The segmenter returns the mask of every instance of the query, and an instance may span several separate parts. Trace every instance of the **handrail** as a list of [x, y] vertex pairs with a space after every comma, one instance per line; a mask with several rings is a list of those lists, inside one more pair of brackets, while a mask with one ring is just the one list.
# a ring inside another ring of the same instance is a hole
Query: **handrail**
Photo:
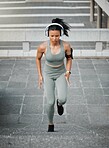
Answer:
[[109, 16], [109, 2], [106, 0], [95, 0], [96, 3], [102, 8], [105, 13]]

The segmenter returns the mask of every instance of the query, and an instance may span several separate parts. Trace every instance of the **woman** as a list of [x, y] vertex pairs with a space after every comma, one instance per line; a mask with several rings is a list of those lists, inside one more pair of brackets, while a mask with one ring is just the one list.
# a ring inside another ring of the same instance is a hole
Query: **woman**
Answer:
[[[47, 101], [47, 114], [49, 122], [48, 125], [48, 132], [54, 132], [54, 125], [53, 120], [54, 114], [55, 94], [55, 87], [57, 91], [58, 100], [57, 98], [57, 110], [59, 115], [62, 115], [64, 111], [63, 104], [65, 104], [67, 100], [67, 90], [69, 79], [71, 73], [72, 61], [72, 49], [70, 46], [70, 44], [60, 39], [61, 36], [64, 35], [68, 36], [68, 30], [70, 29], [69, 25], [65, 23], [62, 19], [56, 18], [57, 19], [53, 19], [51, 24], [48, 25], [45, 30], [45, 34], [49, 37], [49, 40], [44, 42], [41, 44], [39, 46], [37, 50], [36, 63], [38, 71], [38, 81], [39, 87], [41, 87], [44, 80], [44, 90], [46, 95]], [[43, 76], [41, 66], [41, 59], [44, 53], [45, 57], [44, 74], [44, 78]], [[66, 56], [66, 65], [63, 63], [65, 63], [64, 60]]]

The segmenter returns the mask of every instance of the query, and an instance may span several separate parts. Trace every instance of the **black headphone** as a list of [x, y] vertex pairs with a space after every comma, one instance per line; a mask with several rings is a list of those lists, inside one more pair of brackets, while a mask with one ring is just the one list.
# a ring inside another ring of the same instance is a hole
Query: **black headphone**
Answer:
[[45, 29], [45, 36], [49, 37], [47, 36], [50, 36], [48, 34], [48, 30], [50, 26], [56, 25], [60, 27], [61, 29], [61, 36], [64, 35], [64, 30], [63, 26], [58, 23], [52, 23], [48, 25]]

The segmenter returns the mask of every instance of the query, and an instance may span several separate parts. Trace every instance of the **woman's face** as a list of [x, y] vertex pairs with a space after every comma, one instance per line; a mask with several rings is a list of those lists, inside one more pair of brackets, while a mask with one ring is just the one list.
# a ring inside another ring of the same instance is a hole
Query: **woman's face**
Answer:
[[49, 36], [50, 40], [52, 43], [56, 43], [59, 42], [60, 36], [60, 31], [58, 30], [49, 30]]

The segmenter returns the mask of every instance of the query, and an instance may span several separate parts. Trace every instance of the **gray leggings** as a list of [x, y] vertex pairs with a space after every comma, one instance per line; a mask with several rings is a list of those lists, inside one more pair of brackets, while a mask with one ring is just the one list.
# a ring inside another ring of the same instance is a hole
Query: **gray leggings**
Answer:
[[56, 87], [57, 96], [58, 100], [61, 105], [65, 104], [67, 100], [67, 89], [68, 87], [66, 79], [64, 75], [65, 74], [61, 74], [58, 78], [55, 79], [51, 78], [46, 74], [44, 76], [44, 89], [47, 100], [47, 113], [49, 122], [53, 122], [54, 111], [55, 97], [55, 89]]

